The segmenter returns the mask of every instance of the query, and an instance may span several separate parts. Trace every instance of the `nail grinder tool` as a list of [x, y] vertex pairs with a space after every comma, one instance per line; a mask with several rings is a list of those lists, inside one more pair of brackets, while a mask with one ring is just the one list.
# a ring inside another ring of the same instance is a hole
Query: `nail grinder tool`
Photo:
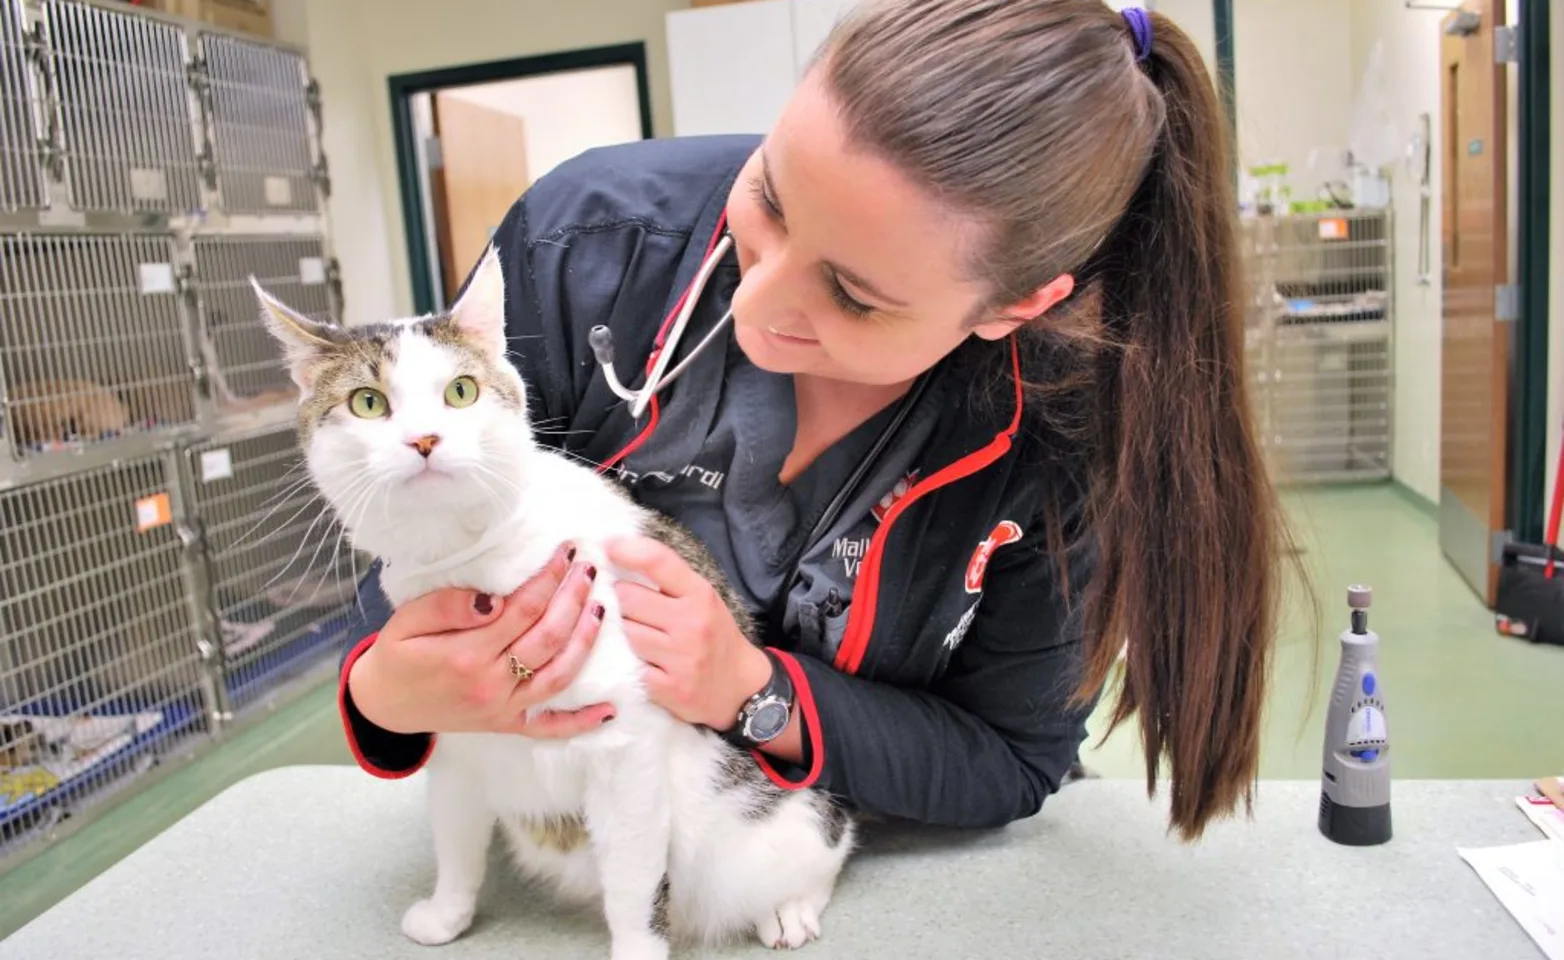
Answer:
[[1347, 592], [1352, 626], [1340, 635], [1340, 658], [1326, 720], [1319, 829], [1328, 839], [1345, 845], [1364, 846], [1385, 843], [1392, 837], [1390, 753], [1383, 686], [1377, 666], [1379, 637], [1367, 627], [1372, 591], [1368, 586], [1351, 586]]

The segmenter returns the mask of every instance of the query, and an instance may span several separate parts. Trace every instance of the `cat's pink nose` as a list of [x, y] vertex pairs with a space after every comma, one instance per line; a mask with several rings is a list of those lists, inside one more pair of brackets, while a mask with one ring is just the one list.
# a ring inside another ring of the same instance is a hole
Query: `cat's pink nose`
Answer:
[[408, 445], [414, 449], [424, 458], [428, 458], [440, 441], [440, 437], [437, 435], [429, 434], [408, 442]]

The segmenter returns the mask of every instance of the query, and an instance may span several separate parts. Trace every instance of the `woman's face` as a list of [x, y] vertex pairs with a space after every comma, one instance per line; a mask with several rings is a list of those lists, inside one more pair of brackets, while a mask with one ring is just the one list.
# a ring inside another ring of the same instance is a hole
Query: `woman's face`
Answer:
[[741, 171], [728, 201], [728, 224], [735, 241], [742, 277], [732, 301], [737, 341], [751, 362], [765, 370], [876, 385], [903, 384], [928, 369], [971, 335], [999, 339], [1058, 299], [1051, 291], [1008, 310], [975, 314], [984, 299], [982, 287], [964, 275], [965, 257], [980, 235], [976, 227], [941, 208], [886, 161], [850, 147], [830, 96], [814, 71], [797, 90], [774, 130]]

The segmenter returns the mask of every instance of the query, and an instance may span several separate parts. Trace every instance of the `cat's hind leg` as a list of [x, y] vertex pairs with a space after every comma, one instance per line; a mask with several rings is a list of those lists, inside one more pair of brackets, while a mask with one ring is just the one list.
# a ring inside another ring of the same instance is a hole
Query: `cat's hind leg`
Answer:
[[754, 933], [765, 947], [797, 949], [822, 936], [822, 917], [832, 897], [841, 871], [856, 842], [856, 829], [845, 809], [823, 793], [793, 794], [778, 803], [768, 819], [749, 827], [754, 850], [760, 856], [781, 853], [783, 862], [773, 864], [768, 903], [754, 919]]
[[445, 944], [457, 938], [470, 927], [487, 868], [487, 856], [496, 817], [487, 804], [482, 784], [456, 767], [431, 765], [428, 775], [428, 806], [437, 864], [436, 885], [431, 897], [414, 903], [404, 914], [400, 928], [409, 939], [427, 946]]

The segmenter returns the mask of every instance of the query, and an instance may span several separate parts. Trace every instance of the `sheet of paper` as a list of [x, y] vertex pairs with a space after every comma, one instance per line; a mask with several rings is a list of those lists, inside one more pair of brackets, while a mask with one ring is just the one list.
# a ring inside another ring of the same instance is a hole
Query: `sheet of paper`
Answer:
[[1487, 848], [1458, 848], [1458, 853], [1472, 868], [1550, 960], [1564, 960], [1564, 842], [1550, 839], [1529, 843]]

